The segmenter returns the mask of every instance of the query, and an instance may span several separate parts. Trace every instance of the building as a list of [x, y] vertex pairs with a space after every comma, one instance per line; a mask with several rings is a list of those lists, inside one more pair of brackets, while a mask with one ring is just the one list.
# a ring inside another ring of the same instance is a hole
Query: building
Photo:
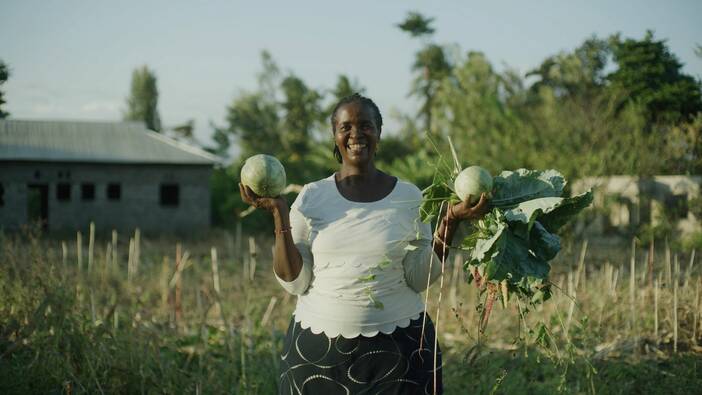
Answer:
[[572, 192], [577, 193], [590, 189], [594, 191], [594, 206], [598, 214], [589, 225], [588, 233], [598, 235], [616, 233], [623, 235], [633, 234], [643, 225], [659, 225], [668, 221], [683, 237], [702, 230], [702, 220], [697, 213], [702, 189], [702, 176], [668, 175], [670, 176], [656, 176], [643, 178], [631, 176], [587, 177], [574, 183]]
[[113, 229], [130, 231], [136, 228], [148, 233], [190, 233], [208, 229], [210, 225], [210, 196], [209, 181], [212, 168], [218, 158], [202, 150], [179, 142], [149, 130], [139, 123], [81, 122], [68, 121], [0, 120], [0, 228], [11, 230], [39, 220], [48, 231], [58, 231], [84, 229], [92, 220], [98, 229], [107, 230]]

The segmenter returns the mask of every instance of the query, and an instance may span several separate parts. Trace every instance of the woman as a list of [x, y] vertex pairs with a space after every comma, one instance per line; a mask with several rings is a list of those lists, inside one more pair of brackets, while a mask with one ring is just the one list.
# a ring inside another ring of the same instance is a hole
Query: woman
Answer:
[[289, 292], [300, 296], [285, 339], [280, 372], [280, 393], [339, 394], [381, 393], [414, 394], [442, 393], [440, 350], [434, 351], [434, 326], [424, 311], [424, 305], [419, 293], [440, 275], [441, 263], [459, 221], [482, 216], [488, 207], [485, 196], [473, 208], [466, 203], [449, 206], [432, 241], [431, 226], [419, 220], [420, 190], [412, 184], [402, 181], [375, 168], [374, 159], [381, 133], [382, 117], [376, 105], [368, 98], [355, 94], [340, 101], [330, 117], [335, 143], [334, 154], [341, 165], [339, 171], [325, 179], [305, 185], [290, 209], [283, 198], [264, 198], [256, 196], [248, 187], [240, 186], [242, 198], [248, 203], [272, 212], [275, 225], [274, 272], [279, 282]]

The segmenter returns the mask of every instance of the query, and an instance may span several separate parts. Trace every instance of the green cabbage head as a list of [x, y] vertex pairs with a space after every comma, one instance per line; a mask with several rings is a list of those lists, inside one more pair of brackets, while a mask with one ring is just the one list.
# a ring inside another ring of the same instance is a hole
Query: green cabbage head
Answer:
[[487, 170], [479, 166], [471, 166], [464, 169], [459, 173], [454, 182], [454, 190], [461, 201], [465, 201], [470, 195], [470, 204], [475, 204], [480, 198], [481, 193], [485, 192], [489, 194], [493, 188], [493, 177]]
[[243, 185], [250, 187], [253, 192], [262, 197], [278, 197], [286, 186], [286, 174], [283, 166], [278, 159], [273, 156], [264, 154], [259, 154], [250, 157], [246, 160], [241, 170], [241, 181]]

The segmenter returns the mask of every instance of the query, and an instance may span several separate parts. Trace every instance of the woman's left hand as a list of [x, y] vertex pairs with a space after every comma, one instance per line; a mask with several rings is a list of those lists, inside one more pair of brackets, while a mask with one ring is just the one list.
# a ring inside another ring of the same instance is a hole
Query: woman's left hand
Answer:
[[448, 217], [449, 221], [462, 220], [473, 220], [482, 218], [489, 210], [488, 198], [486, 194], [482, 193], [479, 201], [473, 206], [470, 205], [470, 195], [466, 200], [454, 205], [449, 205], [448, 210]]

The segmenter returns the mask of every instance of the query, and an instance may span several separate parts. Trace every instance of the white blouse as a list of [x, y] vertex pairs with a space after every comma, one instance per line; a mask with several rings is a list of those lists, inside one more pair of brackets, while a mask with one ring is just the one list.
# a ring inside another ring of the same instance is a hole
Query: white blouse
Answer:
[[290, 209], [290, 218], [292, 238], [303, 259], [302, 270], [296, 279], [287, 283], [276, 275], [281, 285], [290, 293], [299, 295], [294, 315], [296, 321], [316, 334], [323, 332], [329, 337], [341, 335], [346, 338], [353, 338], [359, 335], [370, 337], [382, 332], [387, 334], [399, 327], [407, 327], [412, 319], [418, 318], [425, 307], [419, 294], [440, 275], [441, 263], [431, 247], [432, 237], [431, 226], [420, 221], [419, 208], [422, 198], [420, 190], [412, 184], [399, 180], [390, 194], [380, 200], [372, 202], [352, 202], [343, 197], [338, 190], [333, 176], [305, 185]]

